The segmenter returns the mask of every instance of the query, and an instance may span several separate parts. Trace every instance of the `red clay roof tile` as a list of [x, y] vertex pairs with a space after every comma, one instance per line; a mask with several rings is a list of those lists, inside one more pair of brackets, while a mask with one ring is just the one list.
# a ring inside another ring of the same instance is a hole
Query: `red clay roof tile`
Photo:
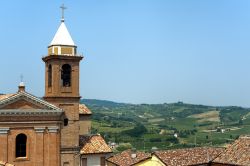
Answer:
[[107, 145], [105, 141], [102, 137], [101, 135], [90, 135], [88, 136], [80, 136], [80, 146], [81, 148], [80, 153], [83, 154], [88, 154], [105, 153], [110, 153], [112, 152], [111, 148]]
[[249, 166], [250, 164], [250, 136], [242, 136], [226, 148], [226, 150], [217, 157], [213, 162], [216, 163], [228, 164], [245, 166]]
[[92, 113], [87, 107], [87, 106], [83, 104], [79, 104], [79, 114], [91, 115]]
[[136, 157], [134, 158], [132, 158], [131, 154], [134, 153], [130, 150], [125, 150], [127, 151], [124, 151], [120, 153], [115, 155], [108, 158], [107, 161], [115, 164], [119, 166], [131, 166], [147, 159], [151, 158], [151, 154], [138, 151], [136, 153]]
[[192, 165], [205, 164], [210, 162], [215, 158], [224, 150], [223, 148], [203, 147], [197, 147], [197, 148], [177, 149], [173, 150], [157, 151], [153, 153], [163, 162], [168, 166], [188, 166]]

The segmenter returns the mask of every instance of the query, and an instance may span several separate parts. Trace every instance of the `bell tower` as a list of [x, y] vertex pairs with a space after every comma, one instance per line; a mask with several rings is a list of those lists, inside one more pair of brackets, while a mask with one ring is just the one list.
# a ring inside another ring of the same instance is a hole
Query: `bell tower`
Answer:
[[64, 122], [61, 126], [61, 139], [59, 140], [61, 145], [60, 149], [61, 165], [65, 165], [70, 166], [79, 165], [78, 161], [76, 157], [77, 153], [79, 153], [79, 103], [80, 99], [79, 88], [79, 64], [83, 57], [77, 54], [77, 47], [72, 39], [70, 34], [67, 29], [64, 19], [64, 11], [65, 7], [62, 5], [62, 16], [61, 23], [53, 39], [48, 47], [48, 55], [42, 58], [45, 63], [45, 93], [44, 100], [45, 100], [63, 109], [64, 113]]

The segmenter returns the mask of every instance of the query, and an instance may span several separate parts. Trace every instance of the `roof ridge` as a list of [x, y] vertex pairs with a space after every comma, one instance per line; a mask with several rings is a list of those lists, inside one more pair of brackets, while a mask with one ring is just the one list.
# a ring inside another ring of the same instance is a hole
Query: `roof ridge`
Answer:
[[23, 91], [22, 91], [18, 93], [22, 93], [25, 94], [30, 97], [32, 97], [30, 98], [40, 102], [42, 104], [46, 106], [46, 105], [49, 106], [55, 110], [62, 110], [62, 109], [48, 102], [33, 95], [27, 92]]
[[53, 110], [61, 110], [62, 112], [62, 109], [50, 103], [35, 96], [29, 93], [24, 91], [21, 91], [13, 95], [2, 100], [0, 100], [0, 106], [6, 104], [4, 103], [8, 103], [10, 101], [17, 99], [19, 97], [25, 96], [26, 97], [44, 106]]

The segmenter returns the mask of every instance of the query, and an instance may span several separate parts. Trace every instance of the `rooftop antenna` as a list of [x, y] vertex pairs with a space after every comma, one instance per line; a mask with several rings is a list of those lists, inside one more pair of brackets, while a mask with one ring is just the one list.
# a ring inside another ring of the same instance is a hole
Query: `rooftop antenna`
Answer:
[[68, 9], [64, 6], [64, 5], [63, 3], [60, 7], [62, 11], [62, 15], [61, 22], [64, 22], [64, 10]]

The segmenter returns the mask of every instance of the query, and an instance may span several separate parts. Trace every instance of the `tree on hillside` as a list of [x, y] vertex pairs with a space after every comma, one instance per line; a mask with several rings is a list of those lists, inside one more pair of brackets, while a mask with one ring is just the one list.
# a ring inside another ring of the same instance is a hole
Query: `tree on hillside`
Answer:
[[147, 132], [147, 131], [146, 127], [142, 124], [141, 123], [137, 123], [134, 128], [129, 130], [123, 131], [123, 134], [126, 134], [132, 137], [139, 137], [143, 134]]

